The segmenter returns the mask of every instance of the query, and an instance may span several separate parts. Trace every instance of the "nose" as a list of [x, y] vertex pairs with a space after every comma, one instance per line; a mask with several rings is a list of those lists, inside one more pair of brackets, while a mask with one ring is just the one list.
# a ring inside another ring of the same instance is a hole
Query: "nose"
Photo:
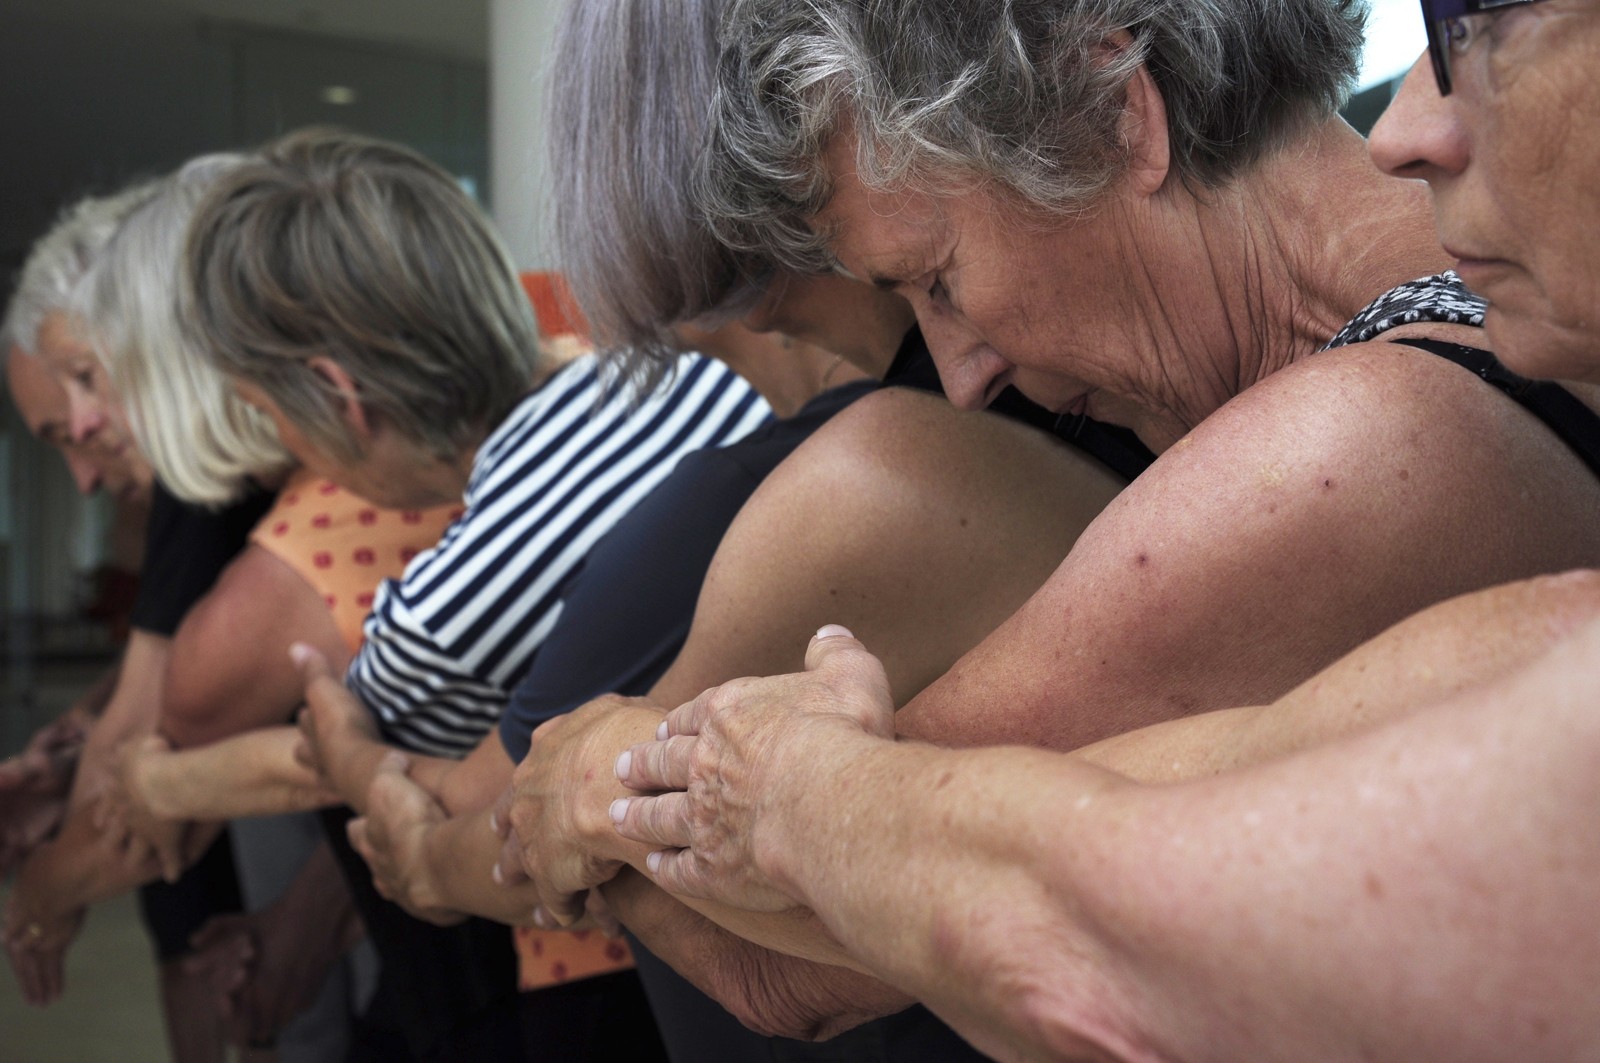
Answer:
[[77, 392], [77, 389], [69, 388], [69, 414], [68, 427], [70, 437], [73, 443], [80, 444], [88, 440], [106, 424], [106, 417], [103, 407], [97, 402]]
[[82, 454], [67, 450], [63, 455], [77, 490], [85, 496], [91, 495], [102, 485], [102, 474], [89, 459]]
[[994, 396], [993, 382], [1012, 366], [975, 332], [948, 312], [930, 311], [919, 305], [916, 315], [926, 343], [935, 363], [947, 398], [959, 410], [977, 410], [985, 408]]
[[1430, 65], [1425, 54], [1413, 66], [1404, 79], [1396, 96], [1382, 116], [1369, 137], [1369, 151], [1375, 164], [1385, 172], [1397, 177], [1430, 180], [1463, 172], [1470, 157], [1469, 144], [1455, 103], [1440, 96]]

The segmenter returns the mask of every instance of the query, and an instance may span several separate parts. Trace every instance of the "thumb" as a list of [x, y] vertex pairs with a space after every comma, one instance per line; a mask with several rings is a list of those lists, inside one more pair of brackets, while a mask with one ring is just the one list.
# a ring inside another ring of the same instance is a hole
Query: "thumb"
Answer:
[[410, 758], [404, 753], [397, 750], [391, 750], [385, 754], [376, 766], [375, 771], [379, 773], [396, 774], [402, 776], [408, 775], [412, 763]]
[[807, 671], [817, 670], [837, 653], [856, 651], [865, 652], [865, 647], [855, 638], [850, 630], [838, 624], [829, 624], [820, 628], [808, 645], [805, 661]]
[[307, 688], [321, 679], [333, 679], [332, 670], [325, 656], [317, 649], [303, 642], [294, 642], [289, 648], [289, 656], [299, 670]]
[[886, 717], [892, 721], [893, 697], [886, 673], [881, 662], [847, 629], [838, 625], [826, 625], [820, 629], [808, 645], [805, 662], [807, 673], [828, 673], [830, 681], [842, 681], [836, 689], [857, 691], [866, 696], [865, 700], [849, 699], [854, 706], [858, 721], [869, 730], [879, 733]]

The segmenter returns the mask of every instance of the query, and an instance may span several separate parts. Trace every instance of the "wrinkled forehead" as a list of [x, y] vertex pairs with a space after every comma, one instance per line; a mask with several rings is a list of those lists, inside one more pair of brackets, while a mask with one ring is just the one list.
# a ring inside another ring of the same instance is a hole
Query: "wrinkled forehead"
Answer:
[[51, 374], [42, 360], [14, 346], [6, 355], [6, 381], [12, 400], [32, 434], [55, 444], [65, 438], [65, 426], [68, 413], [68, 399], [65, 389]]
[[831, 194], [828, 202], [809, 220], [813, 230], [826, 240], [829, 248], [850, 276], [885, 289], [929, 270], [938, 247], [947, 240], [950, 218], [939, 197], [917, 189], [886, 190], [869, 187], [857, 173], [854, 138], [842, 135], [834, 137], [824, 154]]

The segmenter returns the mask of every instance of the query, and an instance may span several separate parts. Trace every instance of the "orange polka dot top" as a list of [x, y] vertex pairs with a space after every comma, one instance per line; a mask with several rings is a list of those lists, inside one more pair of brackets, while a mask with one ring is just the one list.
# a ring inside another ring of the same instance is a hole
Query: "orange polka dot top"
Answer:
[[281, 490], [273, 507], [251, 533], [250, 539], [288, 564], [324, 598], [344, 642], [353, 654], [362, 643], [362, 627], [382, 580], [401, 577], [407, 564], [420, 553], [434, 546], [450, 523], [461, 514], [461, 506], [447, 506], [421, 511], [380, 510], [334, 483], [298, 469]]

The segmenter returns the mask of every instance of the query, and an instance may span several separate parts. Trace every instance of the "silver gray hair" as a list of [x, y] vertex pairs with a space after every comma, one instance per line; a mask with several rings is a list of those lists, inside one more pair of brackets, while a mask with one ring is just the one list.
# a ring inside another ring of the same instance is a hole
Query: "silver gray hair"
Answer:
[[190, 327], [224, 373], [259, 386], [306, 437], [338, 460], [357, 458], [361, 448], [343, 420], [339, 394], [309, 363], [318, 357], [330, 357], [360, 385], [363, 404], [403, 437], [448, 461], [476, 447], [521, 400], [544, 365], [532, 308], [509, 254], [490, 224], [450, 174], [407, 147], [334, 130], [307, 130], [278, 139], [224, 177], [197, 210], [184, 256]]
[[915, 188], [940, 194], [974, 186], [992, 189], [1045, 216], [1072, 214], [1089, 206], [1127, 164], [1119, 124], [1129, 77], [1144, 63], [1166, 103], [1173, 173], [1192, 188], [1218, 187], [1308, 125], [1333, 114], [1348, 96], [1358, 70], [1366, 8], [1362, 0], [732, 0], [723, 35], [710, 149], [704, 156], [701, 197], [720, 236], [734, 246], [767, 252], [782, 262], [809, 267], [822, 252], [823, 237], [807, 225], [832, 194], [821, 156], [832, 135], [846, 129], [855, 134], [858, 175], [870, 189]]
[[51, 229], [34, 244], [24, 264], [0, 330], [0, 342], [8, 348], [13, 344], [30, 353], [37, 353], [38, 333], [46, 317], [55, 312], [73, 310], [79, 286], [127, 214], [156, 194], [160, 181], [145, 181], [111, 195], [85, 198], [65, 209]]
[[189, 224], [200, 201], [221, 179], [244, 163], [244, 156], [219, 154], [195, 158], [156, 186], [123, 220], [80, 285], [77, 314], [127, 414], [136, 441], [163, 486], [185, 502], [217, 507], [242, 497], [253, 478], [273, 477], [295, 464], [268, 419], [241, 399], [226, 376], [191, 341], [182, 322], [180, 302], [181, 258]]
[[714, 236], [694, 195], [698, 163], [705, 146], [717, 53], [716, 30], [726, 5], [723, 0], [567, 0], [558, 22], [553, 53], [564, 58], [550, 69], [545, 120], [551, 180], [547, 199], [559, 268], [600, 349], [615, 356], [623, 372], [644, 384], [672, 362], [681, 345], [670, 329], [679, 322], [740, 314], [754, 299], [772, 269], [755, 256], [733, 252]]

